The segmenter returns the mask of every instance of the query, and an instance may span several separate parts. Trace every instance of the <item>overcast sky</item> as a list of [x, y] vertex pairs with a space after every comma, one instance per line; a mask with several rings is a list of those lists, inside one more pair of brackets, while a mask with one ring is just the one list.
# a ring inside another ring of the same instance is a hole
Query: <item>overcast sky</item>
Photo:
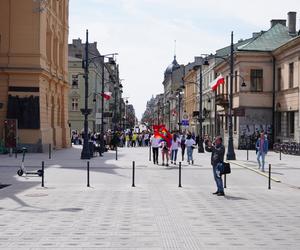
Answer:
[[139, 120], [145, 109], [147, 100], [153, 95], [164, 92], [162, 83], [164, 71], [168, 65], [172, 62], [174, 53], [174, 40], [177, 40], [177, 59], [179, 64], [186, 64], [193, 61], [194, 57], [204, 53], [213, 53], [218, 49], [230, 44], [230, 32], [234, 30], [234, 40], [251, 37], [252, 32], [270, 29], [270, 19], [287, 19], [287, 11], [297, 11], [297, 29], [299, 29], [300, 8], [299, 0], [253, 0], [249, 1], [235, 0], [101, 0], [70, 0], [70, 6], [69, 41], [75, 38], [81, 38], [85, 42], [85, 29], [89, 30], [90, 42], [97, 41], [100, 53], [105, 54], [118, 52], [117, 61], [120, 66], [120, 78], [124, 79], [124, 96], [129, 98], [129, 102], [134, 105]]

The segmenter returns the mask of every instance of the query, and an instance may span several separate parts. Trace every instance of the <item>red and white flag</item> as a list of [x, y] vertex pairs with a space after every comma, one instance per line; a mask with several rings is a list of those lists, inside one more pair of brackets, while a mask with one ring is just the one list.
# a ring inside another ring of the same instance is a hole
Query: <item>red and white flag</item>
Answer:
[[217, 91], [215, 90], [219, 87], [218, 86], [225, 83], [224, 77], [221, 75], [219, 75], [215, 80], [210, 83], [211, 89], [213, 91]]
[[101, 96], [106, 100], [110, 100], [111, 96], [112, 93], [110, 92], [103, 92], [105, 93], [101, 93]]

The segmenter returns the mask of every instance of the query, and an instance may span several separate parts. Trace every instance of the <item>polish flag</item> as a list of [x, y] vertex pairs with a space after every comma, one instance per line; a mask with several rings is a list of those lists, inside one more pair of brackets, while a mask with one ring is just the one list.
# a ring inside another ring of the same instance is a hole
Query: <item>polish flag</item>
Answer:
[[110, 92], [103, 92], [105, 93], [101, 93], [101, 96], [106, 100], [110, 100], [111, 96], [112, 93]]
[[210, 83], [211, 89], [213, 91], [217, 91], [215, 90], [219, 87], [218, 86], [225, 83], [224, 77], [221, 75], [219, 75], [215, 80]]

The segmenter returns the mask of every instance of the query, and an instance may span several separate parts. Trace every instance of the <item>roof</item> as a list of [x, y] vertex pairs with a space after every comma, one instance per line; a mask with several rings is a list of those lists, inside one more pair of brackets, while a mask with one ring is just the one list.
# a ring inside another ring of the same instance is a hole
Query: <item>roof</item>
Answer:
[[75, 61], [82, 62], [82, 59], [70, 56], [68, 56], [68, 60], [71, 61]]
[[289, 34], [288, 27], [279, 23], [270, 28], [268, 31], [262, 33], [254, 39], [249, 42], [246, 44], [238, 47], [239, 52], [240, 51], [272, 51], [279, 47], [293, 38], [293, 36]]
[[172, 63], [166, 68], [165, 72], [165, 76], [169, 74], [172, 74], [173, 71], [179, 68], [180, 68], [180, 66], [177, 61], [176, 58], [176, 56], [174, 56], [174, 59]]

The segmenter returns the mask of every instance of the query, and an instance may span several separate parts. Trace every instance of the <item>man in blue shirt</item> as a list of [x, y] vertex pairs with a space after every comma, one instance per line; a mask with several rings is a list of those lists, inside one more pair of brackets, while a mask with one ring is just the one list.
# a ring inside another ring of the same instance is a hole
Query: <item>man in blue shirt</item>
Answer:
[[257, 156], [257, 160], [259, 165], [259, 169], [263, 170], [261, 171], [264, 172], [265, 172], [264, 166], [265, 164], [265, 155], [267, 154], [268, 150], [268, 142], [267, 138], [264, 134], [264, 132], [263, 131], [260, 135], [260, 137], [257, 141], [256, 144]]

